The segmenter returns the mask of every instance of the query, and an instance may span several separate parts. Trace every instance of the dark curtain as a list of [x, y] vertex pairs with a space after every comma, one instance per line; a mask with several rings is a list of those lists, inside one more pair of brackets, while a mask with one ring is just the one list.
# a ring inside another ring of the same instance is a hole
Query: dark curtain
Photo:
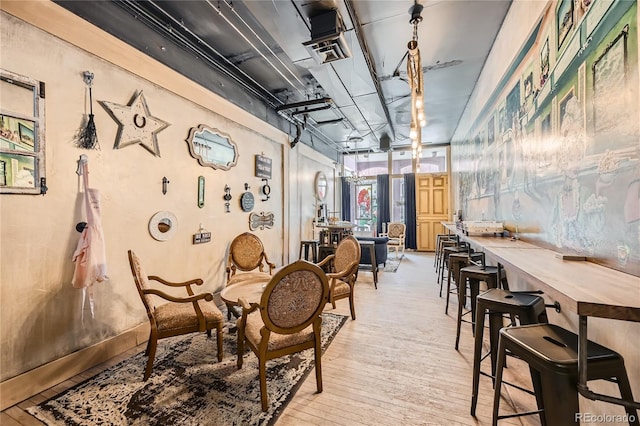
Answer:
[[403, 174], [404, 182], [405, 215], [406, 232], [405, 235], [405, 247], [411, 249], [417, 249], [416, 216], [415, 179], [415, 173]]
[[377, 232], [379, 235], [382, 231], [382, 224], [390, 221], [389, 194], [389, 174], [377, 175]]
[[351, 220], [351, 184], [347, 181], [346, 177], [342, 176], [341, 179], [341, 191], [342, 195], [341, 199], [342, 207], [342, 220], [350, 222]]

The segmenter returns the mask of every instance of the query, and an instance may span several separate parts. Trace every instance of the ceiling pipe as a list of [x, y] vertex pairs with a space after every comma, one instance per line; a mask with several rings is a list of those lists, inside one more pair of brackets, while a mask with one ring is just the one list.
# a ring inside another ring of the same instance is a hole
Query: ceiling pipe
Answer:
[[354, 30], [364, 56], [365, 61], [372, 79], [375, 86], [378, 97], [386, 118], [394, 140], [395, 138], [395, 130], [386, 104], [384, 98], [378, 77], [377, 72], [365, 39], [362, 33], [362, 27], [356, 13], [352, 0], [345, 0], [344, 3], [353, 25]]
[[326, 105], [322, 106], [313, 108], [306, 108], [303, 110], [298, 110], [291, 113], [292, 116], [300, 114], [307, 114], [311, 112], [313, 112], [330, 109], [332, 105]]
[[333, 104], [333, 99], [326, 97], [322, 97], [324, 98], [313, 99], [282, 105], [276, 108], [276, 112], [284, 111], [286, 110], [315, 105], [324, 104]]

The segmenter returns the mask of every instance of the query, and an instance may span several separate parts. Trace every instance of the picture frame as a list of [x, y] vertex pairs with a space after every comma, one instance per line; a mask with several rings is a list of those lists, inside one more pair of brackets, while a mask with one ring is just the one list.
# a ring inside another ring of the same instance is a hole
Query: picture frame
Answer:
[[574, 4], [573, 0], [560, 0], [556, 13], [557, 42], [557, 50], [560, 51], [567, 37], [574, 25]]
[[30, 128], [21, 122], [18, 122], [19, 138], [21, 142], [32, 147], [34, 146], [34, 132], [35, 122], [33, 127]]

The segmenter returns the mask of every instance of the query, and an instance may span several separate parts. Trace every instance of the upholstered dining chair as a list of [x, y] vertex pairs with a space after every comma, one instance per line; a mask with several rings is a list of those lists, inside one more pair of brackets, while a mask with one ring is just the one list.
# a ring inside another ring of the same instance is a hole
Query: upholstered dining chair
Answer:
[[[169, 282], [157, 276], [149, 276], [145, 273], [139, 258], [133, 251], [129, 249], [128, 253], [130, 266], [138, 292], [146, 309], [151, 328], [148, 342], [145, 353], [149, 357], [144, 375], [145, 382], [150, 376], [152, 371], [158, 340], [163, 338], [192, 333], [206, 331], [210, 338], [212, 329], [216, 330], [218, 362], [223, 359], [223, 336], [222, 331], [224, 316], [213, 302], [213, 295], [209, 293], [194, 294], [191, 285], [203, 285], [202, 279], [194, 279], [180, 283]], [[156, 281], [168, 287], [184, 287], [189, 297], [175, 297], [157, 289], [151, 288], [149, 280]], [[157, 306], [153, 296], [157, 296], [168, 302]]]
[[[249, 232], [246, 232], [235, 237], [230, 246], [228, 260], [226, 269], [227, 281], [226, 286], [251, 280], [255, 280], [268, 281], [271, 277], [275, 264], [269, 261], [265, 252], [263, 244], [256, 235]], [[239, 317], [239, 313], [235, 311], [233, 306], [227, 304], [227, 310], [229, 320], [232, 313]]]
[[322, 267], [327, 264], [331, 264], [331, 272], [327, 273], [329, 281], [329, 301], [335, 310], [335, 301], [344, 298], [349, 298], [350, 309], [352, 319], [356, 320], [354, 301], [354, 290], [361, 254], [361, 250], [360, 245], [355, 237], [350, 236], [341, 240], [336, 248], [335, 253], [328, 256], [316, 265]]
[[379, 234], [379, 236], [386, 236], [390, 239], [387, 244], [389, 248], [395, 248], [396, 258], [398, 258], [398, 254], [400, 249], [402, 250], [402, 254], [404, 257], [405, 249], [405, 240], [406, 226], [404, 223], [396, 222], [389, 222], [387, 225], [387, 232]]
[[268, 411], [268, 399], [266, 379], [266, 361], [313, 348], [315, 353], [315, 365], [317, 388], [318, 393], [322, 392], [321, 357], [321, 314], [327, 302], [329, 290], [327, 277], [319, 267], [302, 259], [286, 266], [276, 273], [266, 286], [259, 304], [249, 304], [246, 299], [240, 297], [239, 302], [242, 307], [242, 316], [237, 320], [238, 340], [238, 351], [237, 368], [242, 368], [245, 342], [257, 357], [259, 364], [259, 374], [262, 410]]

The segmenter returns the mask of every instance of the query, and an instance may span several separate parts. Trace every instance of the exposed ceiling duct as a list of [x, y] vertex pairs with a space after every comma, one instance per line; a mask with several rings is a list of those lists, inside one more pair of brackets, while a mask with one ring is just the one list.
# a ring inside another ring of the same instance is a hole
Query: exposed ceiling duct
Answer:
[[310, 18], [312, 40], [302, 44], [309, 49], [315, 59], [320, 63], [327, 63], [351, 57], [351, 54], [344, 36], [345, 27], [341, 17], [337, 10], [333, 9]]

